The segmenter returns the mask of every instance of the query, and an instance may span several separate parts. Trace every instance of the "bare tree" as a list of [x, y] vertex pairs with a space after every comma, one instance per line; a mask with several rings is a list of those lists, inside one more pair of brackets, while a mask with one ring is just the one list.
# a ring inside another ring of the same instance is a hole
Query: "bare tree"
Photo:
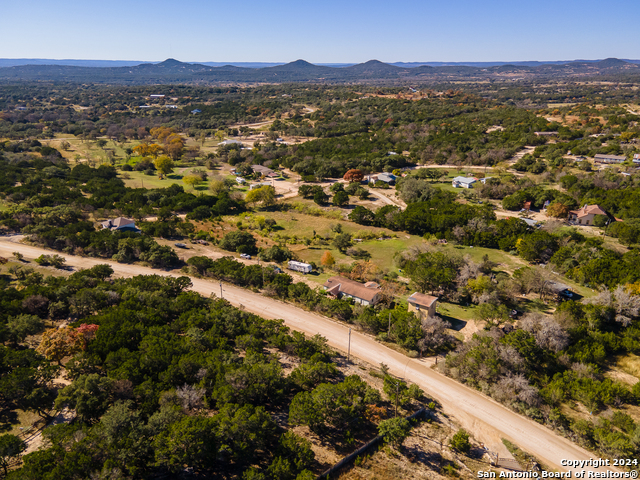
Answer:
[[426, 351], [434, 351], [446, 344], [454, 341], [454, 337], [444, 332], [446, 328], [451, 328], [451, 325], [438, 317], [433, 316], [429, 316], [421, 320], [421, 324], [424, 335], [422, 339], [418, 341], [418, 345], [421, 355]]
[[186, 410], [191, 410], [202, 407], [203, 403], [202, 401], [205, 393], [205, 389], [185, 384], [184, 386], [176, 388], [176, 395], [180, 400], [182, 407]]
[[622, 286], [618, 286], [613, 293], [615, 300], [616, 315], [615, 320], [620, 323], [625, 327], [629, 326], [633, 318], [638, 317], [640, 310], [640, 296], [634, 295], [627, 289]]
[[565, 330], [552, 318], [539, 314], [528, 314], [521, 320], [520, 324], [523, 329], [533, 334], [537, 345], [542, 348], [550, 350], [556, 353], [564, 349], [569, 343], [569, 336]]
[[626, 327], [630, 325], [633, 319], [637, 317], [640, 313], [640, 296], [632, 294], [629, 290], [622, 286], [618, 286], [613, 292], [606, 290], [602, 290], [596, 295], [589, 299], [585, 299], [583, 303], [588, 304], [599, 305], [605, 307], [614, 309], [615, 313], [615, 321], [620, 323]]
[[504, 376], [492, 387], [493, 397], [502, 402], [509, 403], [516, 401], [522, 402], [531, 407], [541, 405], [541, 400], [536, 388], [530, 385], [524, 374], [513, 374], [509, 372]]

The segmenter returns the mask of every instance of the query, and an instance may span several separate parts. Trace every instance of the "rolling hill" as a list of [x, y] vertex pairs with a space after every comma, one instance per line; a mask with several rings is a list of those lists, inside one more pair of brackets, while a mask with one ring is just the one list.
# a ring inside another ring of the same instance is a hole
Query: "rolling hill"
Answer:
[[613, 57], [598, 61], [577, 61], [562, 63], [549, 63], [519, 62], [515, 64], [502, 64], [484, 67], [469, 65], [442, 65], [398, 66], [374, 60], [359, 64], [346, 66], [334, 66], [316, 65], [303, 60], [298, 60], [285, 64], [254, 68], [230, 65], [216, 66], [197, 63], [185, 63], [171, 58], [159, 63], [143, 63], [138, 65], [112, 66], [103, 67], [82, 65], [45, 64], [0, 66], [0, 82], [30, 81], [121, 84], [216, 83], [249, 83], [324, 82], [328, 83], [394, 81], [404, 80], [413, 81], [434, 81], [523, 78], [585, 77], [626, 74], [640, 74], [640, 65]]

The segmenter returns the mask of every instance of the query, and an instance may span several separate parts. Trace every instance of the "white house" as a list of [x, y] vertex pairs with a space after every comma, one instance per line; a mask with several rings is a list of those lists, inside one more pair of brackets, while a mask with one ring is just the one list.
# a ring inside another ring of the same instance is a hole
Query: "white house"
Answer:
[[476, 183], [478, 179], [471, 177], [467, 177], [457, 176], [459, 177], [455, 177], [452, 181], [452, 186], [455, 188], [468, 188], [466, 189], [472, 188], [472, 185]]

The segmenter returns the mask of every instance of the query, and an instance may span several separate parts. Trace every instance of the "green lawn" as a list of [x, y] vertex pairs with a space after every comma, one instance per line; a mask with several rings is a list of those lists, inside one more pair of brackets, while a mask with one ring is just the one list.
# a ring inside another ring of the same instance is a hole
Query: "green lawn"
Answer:
[[169, 175], [165, 178], [161, 179], [156, 175], [146, 175], [142, 172], [136, 171], [132, 171], [128, 172], [120, 172], [119, 177], [124, 181], [126, 186], [132, 188], [165, 188], [170, 186], [173, 184], [184, 186], [186, 191], [192, 190], [182, 180], [182, 175], [175, 173]]

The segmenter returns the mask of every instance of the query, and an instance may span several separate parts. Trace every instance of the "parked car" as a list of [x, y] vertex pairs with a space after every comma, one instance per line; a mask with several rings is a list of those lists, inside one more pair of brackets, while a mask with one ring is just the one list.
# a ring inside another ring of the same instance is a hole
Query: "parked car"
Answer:
[[187, 249], [189, 247], [186, 244], [182, 243], [175, 243], [174, 245], [179, 248]]
[[239, 256], [243, 259], [246, 259], [250, 260], [252, 258], [251, 255], [243, 253]]

